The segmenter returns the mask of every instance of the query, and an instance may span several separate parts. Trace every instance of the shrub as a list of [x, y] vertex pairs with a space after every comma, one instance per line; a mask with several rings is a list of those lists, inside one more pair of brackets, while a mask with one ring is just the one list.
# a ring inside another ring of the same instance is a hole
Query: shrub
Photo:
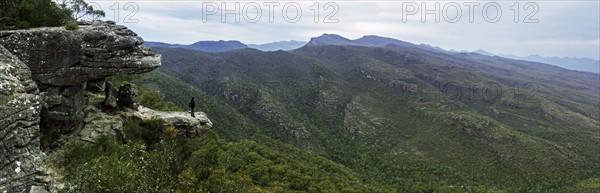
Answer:
[[82, 166], [87, 163], [104, 155], [109, 155], [120, 152], [121, 149], [119, 144], [114, 141], [114, 140], [107, 136], [103, 136], [98, 139], [96, 144], [89, 143], [80, 141], [72, 142], [64, 145], [59, 155], [58, 164], [62, 166], [71, 166], [69, 167], [64, 167], [66, 173], [68, 178], [73, 177], [79, 172], [79, 166]]
[[72, 167], [77, 169], [70, 173], [67, 179], [71, 182], [71, 186], [65, 189], [70, 192], [170, 192], [177, 181], [177, 176], [173, 176], [170, 170], [170, 166], [172, 162], [171, 156], [165, 155], [163, 151], [146, 151], [145, 145], [138, 143], [124, 145], [119, 147], [118, 151], [108, 152], [104, 155], [90, 160], [80, 165], [66, 165], [65, 168]]
[[178, 176], [179, 181], [176, 192], [179, 193], [185, 193], [202, 192], [197, 183], [197, 178], [194, 176], [193, 171], [191, 168], [189, 168], [185, 170]]
[[142, 128], [140, 125], [141, 120], [131, 118], [129, 119], [124, 120], [124, 128], [123, 126], [124, 133], [128, 141], [132, 141], [133, 142], [142, 140], [141, 136]]
[[177, 133], [177, 128], [170, 126], [172, 127], [169, 127], [165, 128], [164, 132], [165, 136], [170, 137], [176, 137]]
[[65, 29], [68, 30], [75, 30], [79, 29], [79, 25], [75, 22], [67, 22], [69, 23], [65, 24]]
[[143, 142], [149, 147], [155, 144], [159, 143], [164, 134], [168, 133], [168, 128], [166, 128], [162, 119], [155, 119], [157, 118], [141, 121], [143, 120], [133, 119], [134, 118], [125, 120], [124, 127], [124, 132], [126, 137], [128, 141], [135, 143]]
[[16, 25], [18, 29], [26, 29], [30, 28], [30, 23], [26, 21], [18, 21]]
[[145, 141], [147, 145], [151, 145], [155, 144], [159, 142], [165, 129], [164, 123], [165, 122], [161, 119], [154, 118], [149, 120], [145, 120], [140, 123], [140, 125], [142, 129], [141, 134], [141, 138]]

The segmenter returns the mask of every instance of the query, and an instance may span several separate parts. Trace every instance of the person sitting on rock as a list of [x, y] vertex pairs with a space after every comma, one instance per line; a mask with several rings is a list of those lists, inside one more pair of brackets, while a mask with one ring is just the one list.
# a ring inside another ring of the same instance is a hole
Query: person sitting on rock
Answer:
[[191, 102], [190, 100], [189, 106], [191, 109], [191, 116], [194, 117], [195, 117], [194, 111], [195, 105], [196, 107], [195, 97], [192, 97]]

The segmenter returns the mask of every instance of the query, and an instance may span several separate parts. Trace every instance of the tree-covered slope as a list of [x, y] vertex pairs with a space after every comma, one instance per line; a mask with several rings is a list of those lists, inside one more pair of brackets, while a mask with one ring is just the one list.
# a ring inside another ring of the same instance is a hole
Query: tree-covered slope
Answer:
[[[409, 47], [310, 46], [291, 52], [265, 52], [249, 49], [213, 54], [180, 49], [156, 48], [163, 56], [163, 65], [159, 70], [180, 79], [207, 94], [202, 97], [226, 104], [228, 111], [253, 124], [252, 128], [257, 132], [322, 155], [355, 171], [366, 181], [402, 191], [424, 190], [445, 187], [473, 188], [481, 186], [488, 190], [521, 191], [563, 191], [599, 177], [600, 158], [598, 111], [598, 75], [566, 70], [548, 65], [473, 54], [453, 54]], [[190, 94], [184, 90], [165, 93], [166, 99], [179, 100], [170, 93]], [[216, 130], [233, 139], [243, 139], [242, 135]], [[157, 89], [169, 89], [162, 85], [157, 85]], [[218, 111], [221, 106], [206, 111]], [[233, 123], [242, 119], [228, 119]]]
[[297, 148], [274, 141], [266, 139], [260, 141], [244, 140], [237, 142], [225, 142], [214, 133], [209, 131], [200, 138], [178, 139], [165, 135], [161, 143], [161, 147], [155, 150], [147, 150], [147, 144], [135, 140], [122, 145], [109, 138], [101, 138], [98, 143], [73, 142], [66, 145], [56, 157], [56, 164], [64, 170], [65, 179], [68, 183], [65, 192], [252, 192], [378, 192], [387, 190], [369, 185], [361, 181], [354, 172], [339, 164]]

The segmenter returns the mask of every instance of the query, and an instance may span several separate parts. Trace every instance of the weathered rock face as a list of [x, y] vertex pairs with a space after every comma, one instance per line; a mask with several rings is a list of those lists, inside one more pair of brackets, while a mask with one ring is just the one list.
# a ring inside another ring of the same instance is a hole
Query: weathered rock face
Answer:
[[22, 192], [31, 186], [35, 180], [36, 167], [40, 165], [45, 158], [45, 154], [40, 150], [40, 141], [39, 128], [38, 124], [40, 120], [39, 114], [41, 110], [41, 101], [36, 84], [31, 78], [31, 73], [26, 65], [0, 45], [0, 193], [7, 192]]
[[40, 93], [44, 101], [40, 124], [43, 133], [51, 133], [61, 135], [65, 135], [82, 128], [84, 115], [83, 108], [85, 103], [83, 92], [86, 88], [87, 82], [95, 82], [103, 80], [109, 76], [127, 73], [141, 73], [150, 71], [160, 66], [160, 57], [141, 45], [145, 42], [132, 31], [121, 25], [116, 25], [112, 22], [97, 22], [88, 26], [80, 26], [80, 29], [71, 31], [66, 30], [62, 27], [9, 31], [0, 31], [0, 44], [26, 64], [31, 70], [32, 77], [39, 87]]

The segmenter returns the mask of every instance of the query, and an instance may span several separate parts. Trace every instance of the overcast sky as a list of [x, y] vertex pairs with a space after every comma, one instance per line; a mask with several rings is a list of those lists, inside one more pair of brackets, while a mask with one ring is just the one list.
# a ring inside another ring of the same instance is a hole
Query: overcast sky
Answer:
[[[365, 35], [379, 35], [416, 43], [423, 43], [441, 47], [445, 49], [470, 50], [483, 49], [490, 52], [523, 56], [533, 54], [539, 54], [545, 56], [563, 56], [600, 58], [600, 1], [534, 1], [530, 3], [519, 1], [429, 1], [425, 5], [417, 1], [287, 1], [283, 2], [269, 1], [237, 1], [239, 22], [237, 22], [234, 14], [222, 15], [224, 9], [231, 10], [226, 13], [236, 13], [236, 4], [230, 0], [224, 6], [222, 1], [97, 1], [89, 0], [107, 13], [106, 20], [114, 20], [131, 28], [146, 40], [187, 44], [202, 40], [238, 40], [248, 44], [290, 40], [307, 41], [324, 33], [335, 33], [351, 39], [359, 38]], [[438, 23], [435, 17], [439, 17]]]

